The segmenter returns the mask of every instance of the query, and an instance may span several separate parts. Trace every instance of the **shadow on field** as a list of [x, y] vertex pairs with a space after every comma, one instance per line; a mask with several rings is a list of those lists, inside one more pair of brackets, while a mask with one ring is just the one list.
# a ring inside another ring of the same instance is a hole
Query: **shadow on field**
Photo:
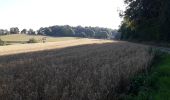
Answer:
[[[117, 46], [123, 45], [128, 43], [126, 42], [114, 42], [112, 43], [103, 43], [97, 44], [99, 43], [88, 44], [76, 46], [68, 47], [64, 48], [60, 48], [47, 50], [43, 50], [30, 52], [24, 53], [13, 54], [7, 55], [1, 55], [0, 58], [0, 63], [5, 63], [3, 62], [7, 63], [12, 61], [16, 61], [32, 59], [42, 58], [51, 56], [60, 55], [71, 53], [73, 53], [73, 50], [72, 52], [68, 52], [74, 49], [75, 52], [74, 53], [77, 51], [80, 51], [77, 49], [85, 49], [83, 50], [89, 49], [90, 51], [90, 48], [101, 47], [105, 47], [106, 45]], [[97, 39], [96, 41], [98, 41]]]
[[11, 44], [17, 43], [24, 44], [22, 43], [27, 43], [27, 41], [4, 41]]
[[123, 42], [116, 42], [114, 43], [94, 44], [77, 46], [60, 49], [49, 50], [29, 53], [20, 54], [5, 56], [0, 56], [0, 97], [3, 100], [107, 100], [118, 99], [120, 92], [124, 91], [129, 83], [129, 77], [133, 76], [138, 72], [147, 68], [152, 58], [152, 54], [148, 53], [148, 47], [146, 46], [131, 43]]

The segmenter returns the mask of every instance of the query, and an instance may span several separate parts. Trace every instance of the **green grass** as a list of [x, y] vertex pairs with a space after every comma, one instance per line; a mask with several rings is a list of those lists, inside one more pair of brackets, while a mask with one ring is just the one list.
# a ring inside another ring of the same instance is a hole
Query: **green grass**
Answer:
[[79, 38], [73, 37], [53, 37], [38, 35], [33, 35], [19, 34], [13, 34], [11, 35], [6, 35], [0, 36], [0, 40], [1, 39], [9, 44], [13, 44], [24, 43], [28, 43], [26, 42], [30, 41], [28, 40], [33, 38], [39, 41], [40, 42], [42, 42], [42, 38], [44, 37], [48, 37], [47, 38], [46, 42], [50, 42], [63, 41], [77, 39]]
[[134, 78], [133, 79], [131, 86], [131, 89], [127, 96], [125, 96], [124, 100], [170, 100], [170, 54], [165, 54], [161, 56], [158, 61], [155, 62], [149, 73], [149, 74], [144, 73], [139, 75]]

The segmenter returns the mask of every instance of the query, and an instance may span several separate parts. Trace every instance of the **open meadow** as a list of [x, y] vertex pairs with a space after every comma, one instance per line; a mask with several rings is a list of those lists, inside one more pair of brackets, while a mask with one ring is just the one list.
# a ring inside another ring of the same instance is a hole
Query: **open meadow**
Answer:
[[147, 46], [125, 42], [114, 42], [103, 40], [88, 40], [83, 40], [64, 43], [61, 42], [62, 47], [51, 50], [40, 51], [21, 54], [10, 55], [2, 56], [0, 58], [0, 98], [3, 100], [113, 100], [118, 99], [120, 93], [127, 90], [130, 82], [129, 78], [135, 75], [139, 72], [146, 70], [150, 65], [154, 55]]
[[30, 39], [34, 39], [38, 41], [36, 42], [42, 42], [42, 38], [46, 37], [46, 42], [55, 42], [62, 41], [73, 40], [78, 39], [80, 38], [72, 37], [54, 37], [39, 35], [34, 35], [20, 34], [11, 34], [9, 35], [4, 35], [0, 36], [0, 38], [1, 40], [6, 42], [8, 44], [23, 44], [27, 43]]

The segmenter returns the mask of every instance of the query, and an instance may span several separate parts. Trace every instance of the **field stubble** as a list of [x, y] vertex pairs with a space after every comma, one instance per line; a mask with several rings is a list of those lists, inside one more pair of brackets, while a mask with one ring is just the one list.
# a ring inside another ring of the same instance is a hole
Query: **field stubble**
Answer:
[[154, 55], [149, 52], [149, 48], [147, 46], [129, 43], [123, 42], [118, 42], [116, 43], [111, 43], [95, 44], [79, 46], [64, 48], [66, 49], [43, 51], [35, 53], [30, 53], [0, 57], [0, 98], [3, 100], [106, 100], [117, 99], [116, 93], [123, 91], [129, 83], [128, 78], [143, 70], [146, 70], [150, 64]]

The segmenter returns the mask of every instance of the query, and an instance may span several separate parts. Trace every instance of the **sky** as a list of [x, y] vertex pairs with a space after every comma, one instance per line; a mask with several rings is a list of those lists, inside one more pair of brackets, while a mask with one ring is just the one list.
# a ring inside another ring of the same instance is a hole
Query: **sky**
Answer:
[[39, 29], [41, 27], [46, 27], [56, 25], [64, 25], [79, 26], [77, 25], [86, 26], [91, 26], [95, 27], [96, 26], [115, 29], [118, 29], [122, 19], [119, 16], [119, 10], [124, 10], [125, 8], [123, 2], [123, 0], [0, 0], [0, 29], [8, 29], [11, 27], [18, 27], [21, 29], [25, 28], [27, 29], [31, 28], [35, 30]]

